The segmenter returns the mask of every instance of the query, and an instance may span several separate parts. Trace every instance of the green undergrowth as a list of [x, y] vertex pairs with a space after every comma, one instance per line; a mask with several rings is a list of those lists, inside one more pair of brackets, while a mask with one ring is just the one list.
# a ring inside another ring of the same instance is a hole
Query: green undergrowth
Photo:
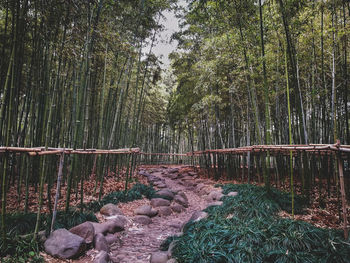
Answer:
[[[230, 185], [223, 185], [223, 192], [238, 191], [238, 195], [234, 197], [223, 197], [223, 206], [212, 206], [206, 209], [209, 215], [207, 219], [196, 222], [187, 223], [182, 236], [167, 240], [163, 245], [163, 249], [166, 249], [171, 240], [177, 240], [173, 253], [178, 262], [206, 262], [210, 263], [233, 262], [331, 262], [339, 263], [350, 262], [350, 242], [343, 239], [342, 231], [322, 229], [305, 222], [281, 218], [276, 215], [280, 210], [288, 209], [288, 194], [272, 189], [270, 195], [266, 192], [265, 188], [251, 185]], [[305, 203], [302, 197], [297, 197], [296, 204], [301, 212]]]
[[136, 200], [142, 199], [145, 197], [149, 199], [153, 198], [155, 195], [155, 189], [151, 186], [146, 185], [142, 184], [135, 184], [130, 190], [124, 191], [118, 191], [110, 193], [103, 197], [101, 201], [95, 201], [88, 203], [90, 204], [85, 205], [85, 208], [94, 212], [96, 212], [100, 210], [103, 206], [109, 203], [115, 204], [129, 202]]
[[[32, 240], [32, 234], [34, 231], [37, 217], [36, 213], [21, 213], [17, 213], [7, 214], [5, 219], [6, 225], [6, 237], [5, 241], [1, 235], [0, 238], [0, 262], [44, 262], [39, 253], [41, 246], [39, 241]], [[155, 195], [155, 191], [153, 187], [141, 184], [137, 184], [127, 191], [118, 191], [107, 194], [100, 202], [94, 201], [84, 205], [84, 211], [78, 208], [71, 208], [67, 213], [63, 211], [58, 211], [55, 219], [54, 229], [64, 228], [69, 229], [84, 222], [89, 221], [98, 222], [94, 212], [99, 211], [102, 206], [108, 203], [117, 204], [141, 199], [145, 197], [151, 199]], [[50, 214], [42, 214], [40, 219], [41, 223], [41, 230], [44, 230], [49, 233], [52, 217]], [[11, 255], [10, 257], [6, 255]]]

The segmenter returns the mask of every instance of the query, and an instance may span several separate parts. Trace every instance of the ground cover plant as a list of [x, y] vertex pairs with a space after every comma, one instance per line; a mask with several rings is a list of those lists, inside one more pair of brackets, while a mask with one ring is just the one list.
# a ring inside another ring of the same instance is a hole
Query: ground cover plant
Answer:
[[[274, 189], [269, 193], [262, 187], [247, 184], [239, 185], [228, 184], [223, 187], [223, 192], [238, 191], [238, 196], [232, 197], [223, 197], [223, 206], [213, 206], [206, 209], [209, 214], [209, 218], [196, 222], [188, 222], [184, 228], [184, 234], [176, 239], [176, 244], [172, 254], [180, 262], [255, 262], [350, 262], [350, 241], [344, 239], [340, 230], [322, 229], [305, 222], [281, 218], [276, 215], [279, 211], [287, 206], [287, 194]], [[296, 203], [299, 212], [302, 212], [304, 198], [298, 197]]]

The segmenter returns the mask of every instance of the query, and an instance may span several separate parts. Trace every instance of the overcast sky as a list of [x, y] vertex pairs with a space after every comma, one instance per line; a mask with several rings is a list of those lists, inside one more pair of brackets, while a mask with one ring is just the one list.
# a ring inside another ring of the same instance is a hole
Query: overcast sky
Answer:
[[[179, 31], [179, 27], [178, 25], [179, 21], [180, 20], [175, 17], [175, 15], [174, 11], [165, 11], [161, 14], [165, 17], [161, 19], [160, 22], [164, 27], [164, 31], [161, 32], [157, 37], [158, 41], [157, 42], [153, 48], [153, 53], [158, 56], [158, 57], [163, 56], [159, 59], [164, 63], [163, 68], [167, 68], [168, 67], [170, 62], [168, 58], [168, 56], [171, 52], [175, 50], [177, 46], [177, 42], [175, 41], [170, 42], [171, 37], [173, 33]], [[184, 0], [180, 0], [179, 5], [183, 6], [186, 4]]]

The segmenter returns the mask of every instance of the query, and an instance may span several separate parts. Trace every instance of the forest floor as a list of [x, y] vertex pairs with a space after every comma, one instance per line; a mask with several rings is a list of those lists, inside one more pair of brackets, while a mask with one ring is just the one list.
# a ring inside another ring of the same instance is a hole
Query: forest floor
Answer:
[[[159, 251], [162, 243], [167, 237], [180, 234], [184, 224], [188, 222], [194, 212], [204, 210], [211, 201], [206, 199], [200, 191], [196, 191], [196, 185], [203, 183], [209, 192], [215, 190], [215, 184], [236, 183], [241, 183], [237, 181], [215, 181], [207, 177], [205, 171], [196, 169], [188, 166], [141, 166], [137, 171], [144, 171], [153, 175], [161, 179], [169, 190], [176, 192], [182, 191], [188, 198], [189, 207], [178, 213], [173, 212], [169, 215], [156, 216], [152, 218], [152, 223], [148, 225], [141, 225], [133, 222], [134, 214], [134, 210], [143, 205], [148, 205], [152, 202], [147, 199], [138, 200], [127, 203], [120, 203], [118, 206], [128, 219], [128, 224], [124, 231], [115, 234], [117, 241], [110, 245], [110, 258], [112, 262], [133, 262], [137, 263], [150, 262], [150, 258], [152, 253]], [[338, 212], [337, 200], [333, 194], [330, 198], [322, 197], [325, 207], [320, 206], [320, 198], [318, 198], [317, 189], [312, 193], [313, 201], [309, 207], [305, 209], [305, 213], [295, 216], [295, 219], [308, 222], [318, 227], [327, 228], [341, 228]], [[85, 255], [76, 260], [58, 260], [42, 252], [41, 254], [45, 259], [46, 262], [60, 263], [61, 262], [73, 262], [77, 263], [92, 262], [98, 253], [96, 250], [89, 250]], [[106, 180], [106, 188], [104, 192], [114, 191], [123, 189], [123, 185], [122, 180], [116, 181], [114, 176], [109, 176]], [[93, 196], [91, 190], [94, 186], [94, 180], [91, 180], [85, 188], [88, 197], [86, 201], [95, 200], [97, 195]], [[171, 177], [171, 169], [179, 169], [179, 178], [175, 178]], [[137, 181], [147, 184], [146, 177], [137, 174]], [[101, 223], [105, 220], [103, 216], [98, 212], [96, 215]], [[284, 211], [279, 214], [282, 217], [290, 217], [292, 216]], [[16, 200], [15, 194], [12, 201]], [[77, 202], [80, 198], [75, 198], [78, 200], [72, 202]], [[32, 210], [36, 206], [31, 206]], [[155, 187], [157, 190], [162, 188]]]

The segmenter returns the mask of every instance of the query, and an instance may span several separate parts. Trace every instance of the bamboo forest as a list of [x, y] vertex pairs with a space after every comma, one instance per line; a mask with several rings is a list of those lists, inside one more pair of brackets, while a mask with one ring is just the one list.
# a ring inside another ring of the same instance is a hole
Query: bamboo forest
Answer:
[[1, 197], [0, 242], [0, 262], [105, 263], [253, 263], [257, 262], [302, 263], [350, 263], [350, 0], [0, 0], [0, 193]]

